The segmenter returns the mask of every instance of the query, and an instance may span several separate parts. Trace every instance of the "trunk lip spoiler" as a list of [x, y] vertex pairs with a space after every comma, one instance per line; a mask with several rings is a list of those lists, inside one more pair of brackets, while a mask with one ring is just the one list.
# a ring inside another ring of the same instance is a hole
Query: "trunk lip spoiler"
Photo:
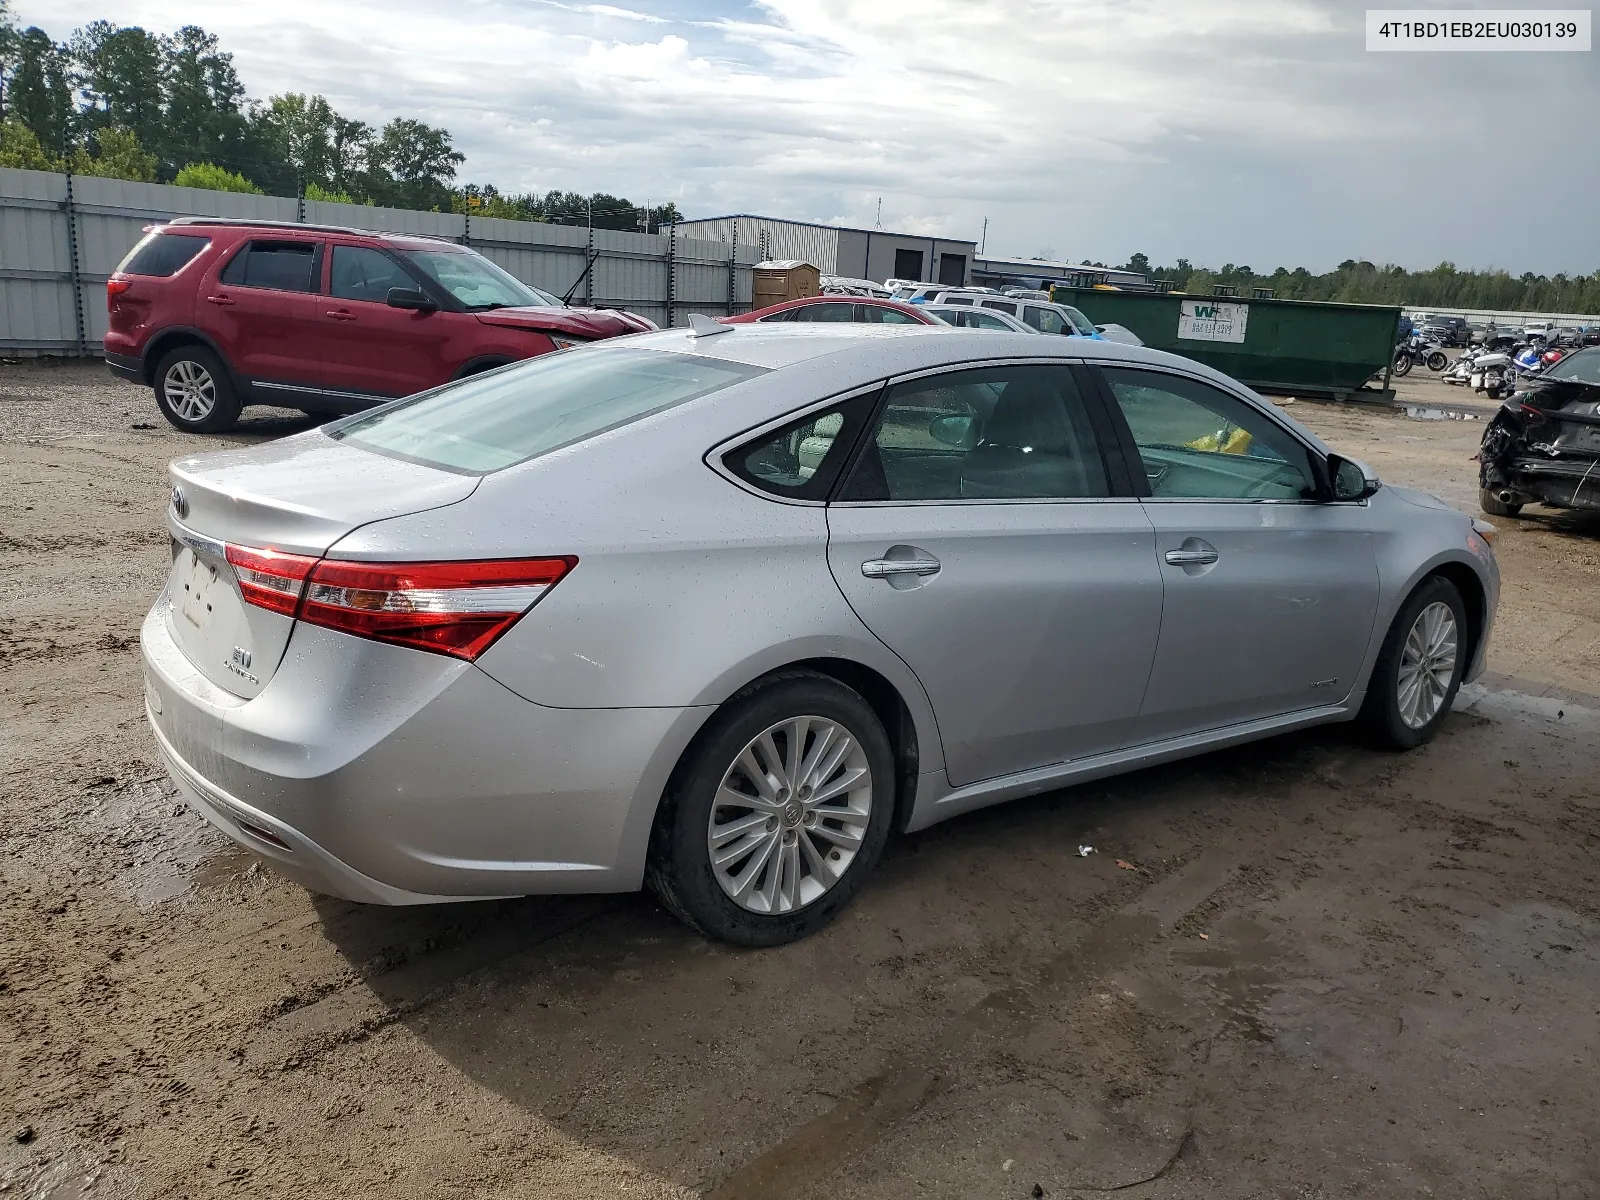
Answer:
[[197, 554], [204, 554], [226, 564], [226, 543], [193, 530], [180, 523], [175, 516], [169, 515], [167, 523], [170, 532], [175, 539]]

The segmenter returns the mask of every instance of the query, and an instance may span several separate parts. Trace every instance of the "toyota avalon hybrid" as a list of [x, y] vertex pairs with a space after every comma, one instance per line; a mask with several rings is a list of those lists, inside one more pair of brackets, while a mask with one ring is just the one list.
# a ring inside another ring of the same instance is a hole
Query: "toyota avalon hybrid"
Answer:
[[1481, 671], [1499, 592], [1491, 526], [1373, 476], [1225, 376], [1180, 357], [1108, 342], [917, 326], [718, 323], [697, 317], [694, 325], [560, 351], [456, 382], [273, 443], [180, 459], [171, 466], [172, 573], [142, 628], [149, 722], [174, 779], [191, 804], [228, 834], [313, 890], [385, 905], [649, 886], [671, 910], [707, 935], [750, 946], [785, 942], [822, 927], [863, 884], [889, 837], [1008, 799], [1318, 723], [1359, 720], [1380, 744], [1412, 748], [1437, 732], [1462, 681]]

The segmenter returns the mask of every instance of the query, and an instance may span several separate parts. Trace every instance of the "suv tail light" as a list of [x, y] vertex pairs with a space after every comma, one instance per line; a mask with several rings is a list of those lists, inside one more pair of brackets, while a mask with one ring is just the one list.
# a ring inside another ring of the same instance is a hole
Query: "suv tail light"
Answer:
[[111, 278], [106, 285], [108, 312], [114, 310], [116, 299], [130, 289], [132, 285], [132, 280], [124, 278]]
[[239, 574], [242, 596], [249, 603], [311, 623], [357, 636], [474, 661], [575, 566], [576, 557], [425, 563], [373, 563], [325, 560], [229, 545], [226, 556]]

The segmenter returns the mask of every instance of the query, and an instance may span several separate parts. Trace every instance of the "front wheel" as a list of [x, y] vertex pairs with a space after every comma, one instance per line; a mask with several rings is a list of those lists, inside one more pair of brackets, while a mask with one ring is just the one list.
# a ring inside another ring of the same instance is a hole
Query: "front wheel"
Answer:
[[744, 946], [772, 946], [797, 940], [822, 928], [852, 898], [880, 856], [893, 819], [895, 780], [893, 752], [879, 719], [860, 695], [827, 676], [798, 670], [775, 677], [734, 697], [716, 714], [673, 777], [653, 834], [646, 882], [671, 912], [707, 936]]
[[1401, 750], [1414, 748], [1433, 738], [1451, 708], [1467, 665], [1468, 629], [1464, 604], [1456, 586], [1441, 576], [1433, 576], [1420, 585], [1399, 611], [1386, 636], [1369, 683], [1361, 718], [1374, 742], [1385, 748]]
[[1392, 375], [1397, 376], [1404, 376], [1408, 374], [1413, 364], [1412, 356], [1408, 352], [1402, 351], [1395, 354], [1392, 365]]
[[153, 384], [159, 409], [167, 420], [179, 430], [196, 433], [216, 433], [232, 428], [237, 422], [242, 406], [228, 373], [220, 358], [208, 348], [200, 345], [183, 345], [167, 353], [157, 365]]
[[1426, 360], [1426, 365], [1430, 371], [1438, 372], [1443, 370], [1450, 364], [1447, 355], [1440, 351], [1435, 351], [1428, 356]]

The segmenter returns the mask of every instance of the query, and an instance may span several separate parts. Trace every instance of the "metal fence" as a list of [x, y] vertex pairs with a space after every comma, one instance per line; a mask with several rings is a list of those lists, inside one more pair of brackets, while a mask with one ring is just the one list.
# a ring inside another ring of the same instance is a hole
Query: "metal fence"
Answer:
[[316, 223], [440, 237], [471, 246], [525, 282], [560, 296], [581, 279], [572, 302], [631, 310], [662, 325], [684, 324], [693, 312], [716, 315], [747, 311], [752, 303], [752, 268], [759, 258], [758, 246], [681, 238], [673, 231], [657, 235], [184, 188], [0, 167], [0, 354], [99, 355], [106, 326], [104, 283], [149, 224], [181, 216], [229, 217], [288, 223]]

